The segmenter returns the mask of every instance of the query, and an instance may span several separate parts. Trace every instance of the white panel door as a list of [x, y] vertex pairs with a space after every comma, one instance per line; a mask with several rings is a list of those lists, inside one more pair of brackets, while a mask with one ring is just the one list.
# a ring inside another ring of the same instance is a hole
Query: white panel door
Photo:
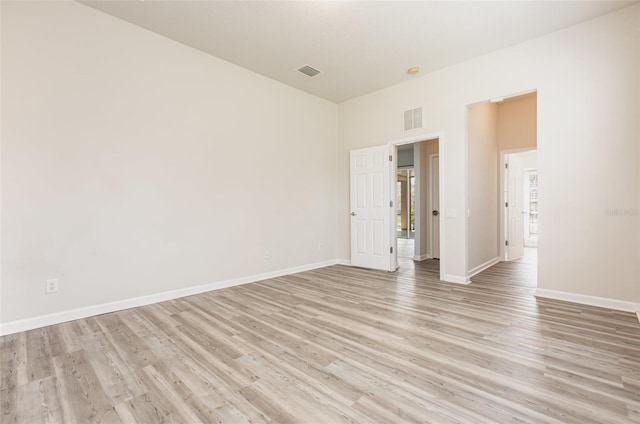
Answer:
[[391, 271], [391, 247], [390, 176], [389, 146], [382, 146], [350, 151], [350, 180], [351, 228], [351, 265], [360, 267]]
[[523, 183], [524, 172], [522, 160], [516, 156], [511, 154], [507, 156], [507, 208], [507, 240], [508, 244], [507, 249], [507, 260], [513, 260], [521, 258], [524, 254], [524, 208]]
[[439, 194], [439, 156], [432, 156], [430, 165], [431, 173], [431, 202], [432, 208], [431, 212], [432, 226], [432, 235], [431, 239], [432, 247], [432, 256], [435, 260], [440, 258], [440, 217]]

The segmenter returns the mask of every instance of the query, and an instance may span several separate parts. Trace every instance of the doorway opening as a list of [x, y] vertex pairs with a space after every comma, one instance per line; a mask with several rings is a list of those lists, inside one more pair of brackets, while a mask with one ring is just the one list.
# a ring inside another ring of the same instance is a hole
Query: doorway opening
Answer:
[[440, 137], [432, 136], [394, 143], [395, 151], [395, 179], [392, 189], [395, 228], [393, 233], [396, 256], [396, 269], [413, 272], [416, 268], [427, 269], [438, 274], [441, 270], [440, 257], [441, 232], [439, 211], [440, 199], [440, 184], [439, 149]]
[[538, 182], [537, 149], [522, 150], [501, 152], [501, 163], [505, 163], [502, 179], [502, 192], [504, 208], [502, 212], [502, 219], [504, 246], [501, 257], [505, 261], [518, 261], [526, 263], [537, 264], [538, 224]]
[[525, 200], [524, 204], [526, 213], [524, 225], [524, 243], [525, 247], [537, 247], [538, 235], [538, 184], [537, 157], [536, 160], [536, 167], [531, 169], [525, 169], [524, 180], [524, 188], [523, 186]]
[[398, 239], [415, 239], [415, 176], [413, 167], [405, 169], [398, 169], [396, 172], [396, 198], [395, 202], [396, 212], [396, 230]]
[[[416, 162], [413, 166], [414, 188], [414, 238], [402, 239], [413, 243], [413, 256], [405, 254], [411, 266], [416, 261], [422, 264], [427, 259], [440, 257], [440, 261], [430, 261], [437, 265], [431, 269], [422, 265], [421, 269], [430, 272], [440, 280], [444, 280], [445, 258], [440, 252], [447, 252], [443, 246], [446, 239], [444, 223], [439, 219], [439, 207], [444, 204], [444, 170], [440, 146], [443, 139], [443, 132], [391, 141], [386, 145], [376, 146], [350, 151], [350, 170], [351, 266], [395, 272], [399, 267], [395, 199], [396, 199], [398, 146], [412, 144]], [[407, 229], [412, 218], [408, 215]], [[424, 188], [428, 186], [435, 188], [429, 191]]]
[[517, 267], [521, 267], [528, 283], [537, 284], [538, 206], [537, 125], [537, 91], [531, 91], [527, 93], [501, 97], [467, 106], [467, 205], [468, 209], [467, 232], [467, 279], [502, 262], [523, 262]]
[[413, 167], [406, 169], [398, 169], [396, 172], [396, 221], [397, 237], [400, 239], [415, 239], [415, 176]]

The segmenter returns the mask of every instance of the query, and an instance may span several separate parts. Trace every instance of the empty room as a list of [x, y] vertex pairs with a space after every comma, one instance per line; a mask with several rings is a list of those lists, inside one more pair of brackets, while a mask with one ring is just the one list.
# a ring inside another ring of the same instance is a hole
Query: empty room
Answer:
[[99, 1], [1, 1], [0, 13], [0, 423], [475, 423], [640, 423], [640, 1], [222, 1], [151, 0]]

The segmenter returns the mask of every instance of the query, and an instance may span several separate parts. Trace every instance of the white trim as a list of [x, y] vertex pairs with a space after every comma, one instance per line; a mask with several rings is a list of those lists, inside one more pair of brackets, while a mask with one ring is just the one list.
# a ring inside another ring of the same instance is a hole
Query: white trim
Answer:
[[394, 146], [406, 144], [410, 144], [423, 141], [433, 140], [442, 137], [443, 132], [438, 132], [434, 133], [426, 133], [412, 136], [404, 138], [396, 139], [389, 141], [388, 144]]
[[535, 295], [536, 297], [552, 299], [604, 308], [629, 312], [634, 312], [638, 314], [640, 319], [640, 303], [626, 301], [608, 298], [599, 297], [573, 293], [537, 288]]
[[350, 266], [351, 266], [351, 261], [348, 259], [337, 259], [335, 264], [339, 265]]
[[428, 259], [432, 259], [430, 254], [424, 254], [422, 255], [417, 255], [412, 258], [415, 261], [422, 261]]
[[[388, 177], [389, 181], [388, 191], [389, 199], [384, 199], [386, 204], [387, 200], [393, 207], [390, 206], [388, 220], [389, 218], [389, 226], [390, 234], [389, 243], [392, 248], [389, 258], [389, 265], [388, 272], [395, 272], [399, 267], [397, 255], [398, 251], [396, 221], [396, 217], [395, 213], [396, 207], [396, 194], [397, 174], [398, 150], [396, 146], [387, 143], [388, 152], [390, 156]], [[409, 225], [407, 228], [407, 237], [409, 233]]]
[[468, 277], [464, 277], [452, 275], [444, 275], [443, 281], [452, 283], [461, 284], [467, 285], [467, 284], [471, 283], [471, 281]]
[[396, 197], [397, 173], [397, 161], [398, 151], [397, 146], [388, 142], [390, 158], [391, 158], [389, 165], [390, 168], [389, 173], [389, 200], [392, 201], [392, 207], [390, 207], [389, 216], [390, 243], [394, 250], [390, 256], [390, 272], [394, 272], [399, 268], [398, 257], [397, 226], [396, 216], [395, 212], [397, 207], [396, 203], [397, 195]]
[[468, 276], [469, 278], [474, 276], [492, 266], [500, 262], [500, 258], [496, 256], [488, 261], [475, 267], [468, 272]]
[[234, 279], [174, 290], [143, 296], [64, 311], [34, 317], [25, 319], [12, 321], [0, 324], [0, 336], [11, 334], [74, 320], [151, 304], [175, 299], [196, 294], [265, 280], [269, 279], [316, 269], [334, 265], [343, 262], [340, 260], [331, 260], [321, 262], [238, 278]]

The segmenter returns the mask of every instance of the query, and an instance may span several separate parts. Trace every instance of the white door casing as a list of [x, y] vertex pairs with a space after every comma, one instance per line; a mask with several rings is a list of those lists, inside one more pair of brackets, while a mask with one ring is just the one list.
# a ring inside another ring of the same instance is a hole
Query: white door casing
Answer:
[[521, 258], [524, 254], [524, 217], [523, 180], [524, 174], [523, 163], [521, 159], [515, 155], [509, 154], [506, 161], [507, 165], [506, 171], [507, 179], [507, 183], [506, 214], [507, 218], [506, 239], [508, 243], [506, 247], [507, 253], [507, 257], [509, 261]]
[[351, 265], [361, 267], [388, 271], [392, 271], [390, 195], [390, 189], [389, 184], [390, 176], [389, 145], [374, 147], [350, 151], [350, 174], [351, 236]]

